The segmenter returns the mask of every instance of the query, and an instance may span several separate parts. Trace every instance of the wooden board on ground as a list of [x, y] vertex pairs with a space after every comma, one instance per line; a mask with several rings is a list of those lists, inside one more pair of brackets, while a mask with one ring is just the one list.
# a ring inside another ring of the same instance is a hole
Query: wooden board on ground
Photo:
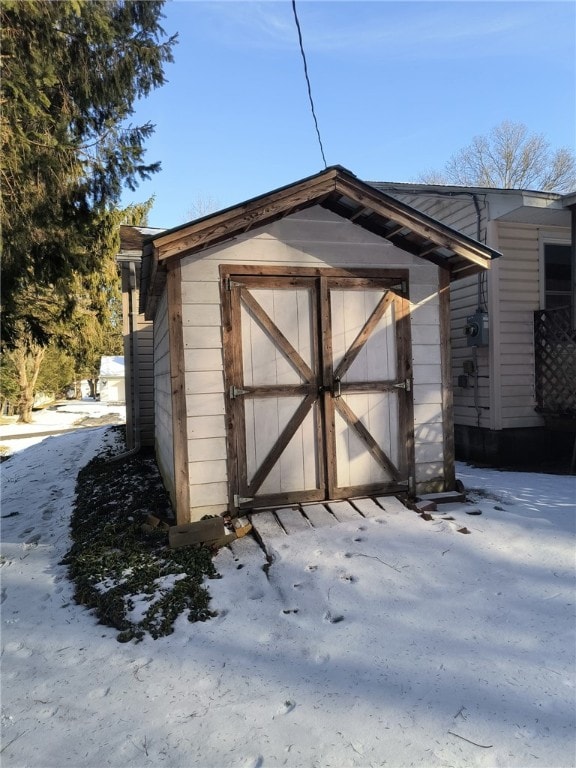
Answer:
[[264, 554], [261, 548], [254, 538], [250, 534], [232, 542], [230, 547], [235, 557], [241, 561], [245, 558], [260, 558], [264, 561]]
[[190, 523], [182, 524], [170, 527], [168, 533], [170, 547], [175, 548], [218, 540], [225, 536], [226, 532], [223, 519], [220, 517], [215, 517]]
[[465, 502], [466, 500], [465, 494], [455, 491], [449, 491], [447, 492], [435, 493], [420, 495], [418, 496], [418, 500], [429, 501], [435, 502], [437, 504], [443, 504]]
[[273, 512], [269, 511], [265, 511], [256, 513], [250, 516], [250, 520], [257, 535], [264, 541], [268, 539], [275, 538], [285, 535], [284, 531], [278, 522]]
[[317, 528], [333, 526], [338, 522], [332, 513], [322, 504], [318, 503], [312, 504], [303, 504], [302, 508], [312, 527]]
[[347, 501], [342, 500], [340, 501], [327, 502], [327, 505], [339, 522], [356, 522], [360, 520], [361, 516], [355, 508]]
[[363, 515], [368, 518], [378, 517], [384, 514], [384, 510], [371, 498], [367, 497], [365, 498], [353, 499], [352, 503], [359, 511]]
[[400, 501], [396, 497], [392, 496], [380, 496], [375, 498], [379, 505], [380, 504], [387, 513], [392, 514], [398, 514], [407, 512], [408, 508]]
[[310, 530], [310, 525], [308, 521], [303, 515], [299, 508], [282, 508], [275, 511], [277, 517], [287, 534], [292, 534]]

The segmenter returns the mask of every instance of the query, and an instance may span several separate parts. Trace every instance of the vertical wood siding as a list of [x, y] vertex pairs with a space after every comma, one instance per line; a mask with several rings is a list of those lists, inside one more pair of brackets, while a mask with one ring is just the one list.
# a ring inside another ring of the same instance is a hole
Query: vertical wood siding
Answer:
[[199, 254], [184, 258], [181, 263], [186, 392], [188, 412], [188, 449], [191, 519], [198, 519], [205, 514], [226, 511], [228, 502], [225, 402], [222, 349], [219, 264], [304, 267], [409, 268], [410, 277], [411, 317], [413, 340], [416, 482], [419, 490], [443, 487], [444, 478], [444, 452], [441, 350], [439, 331], [438, 271], [435, 266], [404, 252], [319, 206], [315, 206]]

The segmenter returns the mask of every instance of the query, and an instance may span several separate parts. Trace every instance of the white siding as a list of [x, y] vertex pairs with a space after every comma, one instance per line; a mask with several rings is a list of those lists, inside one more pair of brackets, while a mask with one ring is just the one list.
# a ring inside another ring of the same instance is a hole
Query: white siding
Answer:
[[500, 346], [498, 363], [501, 374], [500, 398], [503, 428], [539, 426], [543, 420], [535, 413], [533, 313], [540, 307], [539, 252], [539, 240], [538, 229], [534, 227], [502, 222], [498, 225], [499, 246], [503, 255], [500, 265], [499, 291], [500, 295]]
[[221, 322], [220, 294], [217, 264], [210, 264], [208, 270], [202, 269], [203, 261], [196, 261], [193, 270], [182, 265], [182, 314], [184, 346], [188, 449], [191, 519], [198, 519], [207, 514], [217, 514], [227, 509], [228, 492], [227, 483], [225, 406], [224, 391]]
[[[451, 286], [450, 293], [451, 310], [450, 314], [452, 358], [452, 374], [454, 390], [454, 424], [485, 427], [490, 427], [490, 367], [488, 347], [469, 347], [464, 333], [467, 317], [475, 313], [479, 305], [485, 310], [488, 297], [488, 283], [483, 274], [455, 281]], [[468, 388], [458, 387], [458, 376], [464, 374], [466, 363], [472, 363], [478, 374], [468, 376]], [[480, 295], [478, 290], [479, 280], [482, 280]]]
[[[485, 310], [488, 299], [488, 278], [486, 274], [461, 279], [451, 284], [450, 291], [451, 315], [452, 378], [454, 397], [454, 423], [461, 425], [491, 427], [490, 366], [488, 348], [479, 348], [475, 351], [468, 346], [464, 331], [467, 317], [473, 314], [480, 304]], [[487, 241], [488, 209], [484, 194], [461, 193], [439, 195], [432, 192], [408, 194], [400, 192], [393, 192], [394, 196], [426, 214], [468, 236], [483, 242]], [[464, 373], [464, 361], [473, 361], [479, 376], [469, 376], [469, 388], [457, 387], [458, 376]], [[478, 280], [482, 281], [480, 301], [479, 300]]]
[[[470, 237], [486, 243], [487, 219], [488, 211], [484, 194], [479, 194], [475, 196], [471, 193], [460, 193], [436, 195], [432, 192], [428, 192], [420, 194], [408, 194], [400, 192], [392, 192], [393, 196], [431, 217]], [[476, 205], [473, 198], [476, 197]]]
[[355, 225], [320, 207], [315, 206], [239, 237], [228, 243], [209, 249], [205, 253], [183, 258], [181, 262], [185, 359], [185, 380], [188, 403], [188, 452], [191, 483], [191, 519], [197, 519], [208, 511], [215, 513], [226, 510], [228, 496], [224, 438], [226, 434], [225, 405], [221, 335], [216, 323], [220, 306], [219, 264], [307, 267], [408, 268], [410, 275], [410, 295], [413, 302], [412, 331], [416, 343], [413, 348], [417, 483], [443, 484], [443, 437], [442, 422], [441, 351], [439, 334], [438, 267], [406, 253]]

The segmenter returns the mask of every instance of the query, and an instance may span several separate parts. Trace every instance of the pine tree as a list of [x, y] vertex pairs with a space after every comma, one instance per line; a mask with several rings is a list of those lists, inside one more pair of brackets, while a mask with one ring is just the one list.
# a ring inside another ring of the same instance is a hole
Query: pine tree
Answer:
[[38, 313], [29, 311], [30, 292], [49, 291], [64, 320], [74, 312], [76, 282], [80, 276], [94, 275], [106, 259], [107, 213], [115, 208], [124, 185], [132, 188], [159, 169], [159, 163], [144, 163], [144, 143], [154, 129], [150, 122], [136, 127], [129, 123], [135, 101], [165, 83], [163, 65], [171, 60], [175, 37], [167, 38], [161, 26], [163, 0], [70, 0], [61, 3], [48, 0], [4, 0], [0, 7], [2, 58], [1, 182], [3, 191], [0, 213], [3, 232], [2, 339], [11, 347], [48, 343], [49, 336]]
[[[120, 240], [120, 224], [144, 225], [153, 201], [131, 206], [124, 210], [105, 211], [101, 216], [97, 227], [100, 237], [92, 241], [92, 246], [100, 255], [97, 268], [90, 272], [73, 272], [61, 281], [74, 298], [71, 302], [63, 291], [36, 282], [25, 285], [15, 297], [15, 342], [4, 351], [5, 374], [0, 380], [2, 400], [11, 404], [22, 422], [31, 422], [35, 395], [45, 377], [43, 369], [54, 356], [57, 349], [73, 362], [73, 371], [81, 378], [97, 379], [102, 355], [122, 354], [122, 315], [120, 281], [115, 257], [119, 250]], [[42, 328], [42, 340], [38, 341], [30, 332], [30, 328]]]

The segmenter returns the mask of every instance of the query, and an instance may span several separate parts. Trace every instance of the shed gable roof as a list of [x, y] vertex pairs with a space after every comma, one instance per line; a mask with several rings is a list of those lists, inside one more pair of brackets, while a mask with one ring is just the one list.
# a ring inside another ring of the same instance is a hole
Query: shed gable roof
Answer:
[[317, 174], [242, 203], [148, 238], [143, 255], [151, 260], [148, 285], [142, 287], [143, 298], [158, 296], [163, 289], [165, 268], [168, 263], [199, 252], [238, 235], [314, 205], [319, 205], [385, 239], [397, 247], [414, 255], [448, 269], [454, 279], [489, 268], [491, 259], [500, 256], [498, 252], [460, 233], [387, 194], [360, 180], [341, 166], [333, 166]]

